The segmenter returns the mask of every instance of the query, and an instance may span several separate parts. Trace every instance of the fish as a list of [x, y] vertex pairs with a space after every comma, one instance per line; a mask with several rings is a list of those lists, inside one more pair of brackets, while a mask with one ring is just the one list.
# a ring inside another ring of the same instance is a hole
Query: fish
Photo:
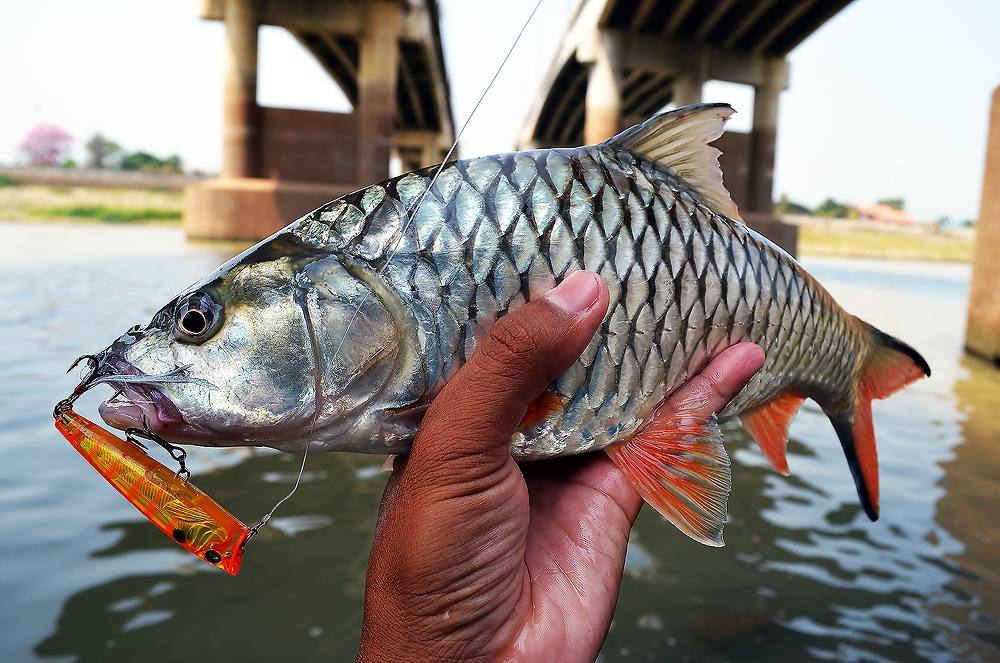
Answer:
[[250, 529], [200, 490], [146, 454], [133, 442], [121, 439], [71, 409], [55, 413], [55, 426], [78, 452], [131, 504], [159, 529], [186, 550], [208, 564], [224, 570], [235, 577], [241, 569], [245, 545], [251, 535]]
[[[299, 452], [305, 448], [405, 455], [430, 401], [466, 361], [499, 318], [543, 294], [576, 270], [591, 270], [608, 284], [611, 302], [602, 324], [580, 358], [539, 396], [510, 442], [513, 458], [526, 461], [604, 450], [644, 499], [684, 533], [705, 545], [722, 546], [732, 472], [718, 422], [739, 419], [777, 470], [785, 474], [788, 425], [805, 398], [814, 399], [833, 423], [864, 509], [873, 521], [879, 514], [878, 460], [870, 404], [931, 372], [918, 351], [847, 313], [794, 258], [743, 223], [724, 185], [714, 142], [734, 110], [727, 104], [701, 104], [661, 113], [597, 145], [515, 152], [455, 161], [395, 177], [328, 202], [221, 266], [162, 307], [145, 326], [133, 328], [96, 356], [96, 374], [120, 391], [99, 409], [106, 423], [124, 429], [143, 425], [172, 442], [211, 446], [254, 445]], [[718, 416], [696, 416], [689, 409], [658, 407], [723, 349], [750, 340], [766, 351], [764, 367]]]

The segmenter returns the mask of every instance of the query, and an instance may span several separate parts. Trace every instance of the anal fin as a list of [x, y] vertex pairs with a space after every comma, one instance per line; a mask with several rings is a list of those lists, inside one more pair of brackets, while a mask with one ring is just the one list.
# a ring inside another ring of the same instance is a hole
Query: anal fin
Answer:
[[727, 502], [732, 484], [729, 458], [724, 448], [722, 434], [714, 414], [707, 417], [684, 411], [658, 412], [631, 438], [605, 448], [607, 454], [645, 501], [688, 536], [706, 545], [718, 547], [724, 545], [722, 534], [727, 515]]
[[800, 393], [787, 392], [740, 417], [744, 426], [777, 471], [786, 476], [789, 474], [786, 453], [789, 426], [792, 419], [805, 399]]
[[534, 425], [541, 422], [557, 411], [564, 407], [565, 403], [563, 399], [558, 395], [549, 391], [544, 391], [529, 404], [524, 416], [519, 424], [518, 428], [521, 429]]

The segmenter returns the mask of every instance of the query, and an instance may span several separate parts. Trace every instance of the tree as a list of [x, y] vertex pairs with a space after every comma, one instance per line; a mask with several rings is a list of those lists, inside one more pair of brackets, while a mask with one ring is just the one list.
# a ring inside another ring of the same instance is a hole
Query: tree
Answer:
[[899, 196], [895, 198], [889, 198], [878, 200], [877, 203], [885, 205], [897, 210], [903, 211], [905, 207], [905, 200]]
[[826, 198], [814, 211], [815, 216], [831, 218], [848, 218], [850, 214], [849, 208], [845, 205], [836, 201], [832, 198]]
[[781, 215], [806, 215], [811, 214], [811, 210], [807, 207], [799, 203], [790, 200], [787, 195], [783, 193], [775, 204], [774, 209], [775, 213]]
[[137, 151], [124, 155], [121, 160], [119, 167], [123, 170], [139, 170], [149, 172], [179, 173], [183, 172], [181, 158], [177, 155], [172, 155], [164, 159], [143, 151]]
[[20, 148], [31, 166], [55, 166], [67, 158], [73, 141], [72, 135], [56, 125], [40, 124], [29, 131], [22, 142]]
[[179, 174], [183, 172], [183, 166], [181, 158], [179, 155], [174, 154], [167, 157], [162, 163], [162, 168], [163, 172], [166, 172]]
[[108, 139], [99, 133], [95, 133], [88, 141], [85, 146], [87, 157], [87, 166], [91, 168], [100, 169], [111, 168], [115, 166], [121, 157], [122, 150], [119, 144]]

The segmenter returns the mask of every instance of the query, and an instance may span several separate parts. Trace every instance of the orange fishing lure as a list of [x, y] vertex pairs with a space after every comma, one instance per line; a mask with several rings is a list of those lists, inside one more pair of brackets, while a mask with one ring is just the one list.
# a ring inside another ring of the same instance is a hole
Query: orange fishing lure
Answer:
[[56, 427], [82, 456], [137, 509], [157, 527], [184, 548], [201, 559], [236, 576], [241, 568], [244, 546], [252, 531], [207, 495], [146, 454], [132, 442], [123, 440], [71, 410], [56, 414]]

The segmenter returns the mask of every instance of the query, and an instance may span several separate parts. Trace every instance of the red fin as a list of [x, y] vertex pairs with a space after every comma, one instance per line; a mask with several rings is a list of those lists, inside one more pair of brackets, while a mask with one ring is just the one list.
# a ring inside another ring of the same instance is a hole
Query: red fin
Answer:
[[878, 346], [872, 352], [859, 383], [858, 398], [877, 399], [884, 399], [900, 389], [925, 376], [925, 369], [909, 356], [886, 346]]
[[742, 416], [740, 420], [777, 471], [786, 476], [789, 474], [786, 452], [789, 424], [805, 399], [800, 393], [788, 392]]
[[875, 436], [873, 426], [871, 400], [885, 398], [923, 376], [930, 375], [930, 369], [923, 357], [912, 348], [901, 341], [862, 322], [872, 335], [872, 349], [858, 383], [853, 412], [846, 414], [831, 414], [831, 419], [837, 432], [852, 472], [862, 505], [871, 520], [877, 520], [879, 513], [879, 489], [878, 460]]
[[549, 391], [545, 391], [529, 404], [528, 408], [520, 423], [518, 428], [524, 428], [541, 422], [554, 412], [560, 410], [564, 405], [563, 399], [555, 393]]
[[871, 400], [859, 394], [855, 407], [854, 418], [851, 432], [854, 460], [848, 454], [848, 460], [864, 509], [871, 520], [877, 520], [879, 513], [879, 485], [877, 449], [872, 419]]
[[722, 435], [715, 416], [697, 417], [686, 411], [664, 413], [657, 411], [646, 425], [630, 439], [608, 447], [604, 450], [641, 496], [663, 516], [691, 538], [710, 546], [723, 546], [722, 530], [727, 516], [727, 501], [731, 486], [730, 462], [722, 443]]

